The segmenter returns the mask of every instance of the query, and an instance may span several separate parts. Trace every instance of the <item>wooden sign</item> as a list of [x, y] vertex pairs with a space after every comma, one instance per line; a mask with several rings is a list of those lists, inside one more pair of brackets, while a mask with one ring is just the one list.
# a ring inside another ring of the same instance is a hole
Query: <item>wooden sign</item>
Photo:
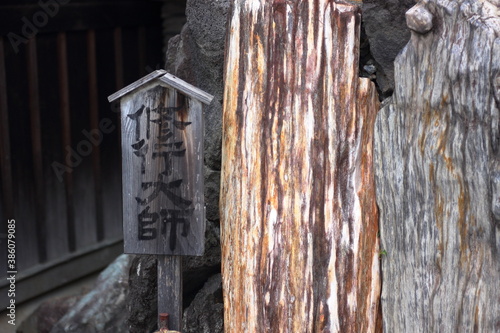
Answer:
[[110, 102], [120, 97], [122, 142], [123, 208], [123, 220], [125, 253], [176, 255], [202, 255], [204, 250], [205, 216], [203, 162], [203, 120], [202, 103], [210, 103], [212, 96], [162, 70], [158, 70], [115, 93], [108, 98]]

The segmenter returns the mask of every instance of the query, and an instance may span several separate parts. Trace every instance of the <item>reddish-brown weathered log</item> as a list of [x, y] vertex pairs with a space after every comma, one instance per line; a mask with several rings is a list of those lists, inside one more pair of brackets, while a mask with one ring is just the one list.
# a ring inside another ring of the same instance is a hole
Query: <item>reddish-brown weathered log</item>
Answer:
[[375, 332], [380, 288], [377, 209], [375, 203], [372, 167], [372, 142], [373, 124], [379, 104], [374, 88], [370, 80], [358, 78], [360, 11], [355, 5], [324, 0], [308, 0], [292, 2], [264, 0], [258, 1], [234, 0], [229, 19], [225, 72], [223, 159], [221, 199], [222, 261], [226, 332]]

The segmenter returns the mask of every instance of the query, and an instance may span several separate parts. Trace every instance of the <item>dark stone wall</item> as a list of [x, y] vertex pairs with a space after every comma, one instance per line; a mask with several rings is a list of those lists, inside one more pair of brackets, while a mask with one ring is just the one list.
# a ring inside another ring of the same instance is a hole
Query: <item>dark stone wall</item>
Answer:
[[373, 65], [375, 71], [376, 83], [382, 98], [390, 96], [394, 90], [394, 60], [407, 43], [410, 38], [410, 32], [406, 25], [405, 12], [415, 4], [415, 0], [364, 0], [362, 7], [362, 18], [364, 30], [367, 39], [369, 43], [369, 52], [373, 61], [367, 65]]

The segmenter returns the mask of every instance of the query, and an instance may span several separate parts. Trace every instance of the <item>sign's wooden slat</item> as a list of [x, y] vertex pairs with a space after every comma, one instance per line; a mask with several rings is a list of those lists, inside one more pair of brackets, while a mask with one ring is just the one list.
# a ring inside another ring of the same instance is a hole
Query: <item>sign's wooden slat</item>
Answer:
[[142, 86], [132, 94], [128, 94], [121, 99], [123, 188], [123, 215], [125, 252], [140, 254], [189, 255], [202, 255], [204, 248], [205, 219], [204, 215], [203, 142], [203, 115], [201, 102], [187, 97], [173, 89], [155, 81]]

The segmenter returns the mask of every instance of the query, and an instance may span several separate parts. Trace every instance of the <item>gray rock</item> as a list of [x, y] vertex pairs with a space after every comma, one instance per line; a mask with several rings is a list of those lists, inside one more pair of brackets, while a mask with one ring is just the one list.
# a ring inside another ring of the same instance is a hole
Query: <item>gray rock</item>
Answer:
[[186, 5], [186, 0], [177, 0], [173, 1], [164, 1], [162, 8], [162, 25], [163, 45], [164, 53], [168, 48], [168, 41], [179, 33], [186, 22], [186, 17], [185, 13]]
[[208, 277], [220, 271], [221, 254], [220, 241], [220, 228], [218, 224], [207, 220], [207, 227], [205, 235], [205, 256], [197, 257], [192, 256], [183, 258], [183, 277], [184, 281], [183, 286], [185, 298], [185, 305], [189, 304], [196, 291], [200, 289], [206, 281]]
[[156, 256], [141, 255], [135, 257], [132, 262], [129, 272], [129, 293], [127, 297], [126, 304], [128, 316], [127, 321], [128, 328], [127, 332], [132, 333], [138, 333], [151, 332], [155, 330], [157, 326], [157, 263]]
[[190, 305], [184, 312], [183, 323], [183, 333], [223, 333], [223, 312], [224, 308], [223, 304], [222, 287], [221, 275], [217, 274], [209, 279]]
[[84, 296], [82, 295], [73, 295], [69, 296], [59, 297], [52, 298], [44, 302], [17, 328], [16, 333], [49, 333], [53, 327], [67, 312], [70, 309]]
[[369, 65], [365, 65], [363, 68], [367, 73], [371, 75], [376, 73], [376, 67], [372, 64], [367, 64]]
[[[157, 261], [155, 256], [142, 255], [135, 257], [130, 267], [129, 286], [130, 290], [127, 297], [128, 327], [128, 332], [135, 333], [151, 332], [156, 329], [157, 313]], [[208, 277], [220, 271], [220, 240], [219, 238], [220, 230], [218, 225], [210, 221], [206, 221], [207, 225], [205, 240], [205, 255], [201, 257], [183, 257], [183, 302], [184, 306], [189, 305], [205, 282], [207, 281]]]
[[205, 190], [206, 212], [206, 218], [211, 221], [219, 222], [219, 206], [220, 184], [220, 171], [215, 171], [207, 167], [205, 169]]
[[125, 301], [128, 290], [128, 277], [132, 256], [124, 254], [120, 256], [111, 264], [98, 276], [94, 289], [84, 296], [73, 306], [68, 311], [54, 326], [50, 332], [53, 333], [66, 333], [70, 332], [81, 333], [86, 333], [127, 332], [126, 320], [127, 314], [125, 307]]
[[406, 18], [407, 26], [413, 31], [417, 33], [424, 34], [428, 32], [432, 29], [434, 17], [425, 7], [422, 3], [418, 5], [414, 6], [406, 12]]
[[221, 271], [221, 258], [220, 235], [220, 228], [218, 224], [208, 220], [206, 221], [205, 244], [205, 252], [203, 256], [189, 256], [183, 257], [183, 303], [184, 307], [188, 306], [209, 277]]
[[495, 83], [500, 74], [500, 14], [497, 2], [477, 0], [460, 1], [430, 0], [418, 4], [433, 17], [431, 30], [425, 33], [429, 26], [427, 19], [415, 19], [410, 23], [417, 32], [412, 32], [411, 41], [396, 60], [396, 89], [391, 102], [379, 112], [375, 126], [375, 144], [374, 151], [377, 197], [380, 213], [381, 247], [387, 254], [382, 257], [383, 284], [381, 300], [384, 332], [500, 332], [500, 238], [498, 181], [500, 153], [498, 144], [499, 132], [500, 106], [495, 96], [500, 89]]
[[205, 108], [205, 162], [209, 168], [220, 171], [221, 155], [222, 113], [223, 79], [224, 45], [227, 14], [230, 2], [229, 0], [188, 0], [186, 9], [187, 21], [180, 35], [170, 39], [167, 53], [166, 70], [215, 96], [211, 104]]
[[415, 4], [415, 0], [364, 0], [362, 6], [363, 15], [362, 16], [363, 23], [370, 46], [370, 51], [372, 56], [376, 63], [377, 70], [376, 81], [382, 97], [386, 97], [393, 93], [394, 87], [394, 61], [396, 57], [406, 44], [410, 37], [410, 32], [406, 24], [405, 12]]

